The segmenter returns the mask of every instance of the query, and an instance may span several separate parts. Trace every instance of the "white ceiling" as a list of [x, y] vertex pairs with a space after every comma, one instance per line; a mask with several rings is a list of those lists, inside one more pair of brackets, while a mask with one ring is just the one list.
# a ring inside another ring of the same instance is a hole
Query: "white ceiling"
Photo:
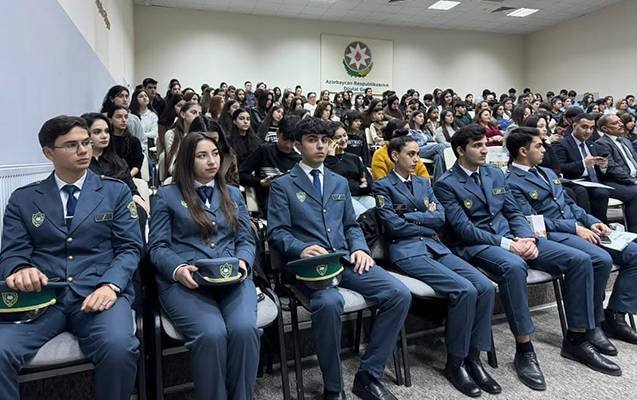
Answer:
[[[527, 34], [591, 12], [623, 0], [458, 0], [462, 3], [448, 11], [429, 10], [428, 7], [438, 0], [405, 0], [390, 4], [387, 0], [133, 0], [140, 5], [227, 12], [254, 15], [264, 15], [328, 21], [351, 22], [400, 26], [521, 34]], [[519, 18], [506, 16], [507, 12], [492, 14], [491, 11], [503, 6], [534, 8], [541, 10], [529, 17]]]

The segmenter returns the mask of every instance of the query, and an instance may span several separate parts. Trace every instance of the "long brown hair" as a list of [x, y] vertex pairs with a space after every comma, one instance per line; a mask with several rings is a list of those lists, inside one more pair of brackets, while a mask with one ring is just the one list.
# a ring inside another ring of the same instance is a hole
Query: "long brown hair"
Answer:
[[[188, 208], [190, 215], [194, 221], [200, 228], [203, 240], [207, 242], [211, 237], [216, 227], [201, 207], [194, 185], [195, 178], [194, 167], [196, 148], [199, 142], [203, 140], [209, 140], [219, 149], [215, 140], [207, 136], [202, 132], [191, 132], [183, 140], [177, 154], [173, 176], [173, 180], [178, 187]], [[229, 195], [223, 174], [217, 173], [214, 178], [215, 184], [215, 190], [219, 190], [221, 202], [220, 207], [231, 230], [235, 233], [238, 228], [237, 211], [237, 206], [231, 199]], [[219, 152], [220, 160], [219, 164], [223, 163], [223, 154], [221, 150]]]
[[200, 106], [198, 102], [194, 101], [189, 101], [184, 104], [181, 108], [177, 119], [171, 128], [173, 132], [173, 140], [171, 148], [167, 149], [167, 155], [165, 158], [165, 171], [169, 171], [171, 164], [173, 159], [177, 153], [183, 139], [188, 134], [188, 130], [186, 127], [186, 123], [184, 119], [181, 114], [196, 106]]

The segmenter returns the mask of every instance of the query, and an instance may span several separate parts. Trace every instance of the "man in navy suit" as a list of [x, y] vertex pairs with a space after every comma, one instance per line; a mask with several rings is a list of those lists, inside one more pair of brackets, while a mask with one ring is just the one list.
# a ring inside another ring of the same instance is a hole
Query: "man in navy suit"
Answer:
[[598, 152], [607, 156], [607, 162], [600, 168], [603, 182], [614, 188], [612, 196], [624, 202], [624, 210], [627, 222], [627, 231], [637, 232], [637, 156], [630, 141], [624, 138], [624, 127], [620, 118], [615, 115], [603, 115], [598, 122], [598, 129], [605, 134], [595, 142]]
[[[583, 251], [591, 256], [594, 272], [594, 286], [595, 328], [587, 332], [587, 339], [600, 352], [607, 355], [617, 355], [617, 350], [607, 338], [600, 325], [605, 318], [605, 313], [603, 304], [608, 278], [614, 262], [620, 266], [620, 272], [616, 280], [606, 313], [607, 317], [604, 327], [611, 336], [637, 344], [637, 333], [625, 323], [625, 312], [637, 313], [637, 244], [631, 243], [622, 251], [616, 251], [599, 246], [602, 238], [611, 233], [610, 228], [575, 204], [566, 196], [560, 181], [552, 171], [538, 166], [544, 156], [544, 149], [537, 146], [541, 143], [538, 132], [531, 128], [519, 128], [511, 133], [507, 139], [507, 148], [514, 159], [507, 177], [507, 183], [523, 213], [527, 215], [542, 215], [549, 239]], [[582, 301], [581, 298], [566, 301]]]
[[[590, 114], [583, 113], [574, 117], [572, 125], [572, 133], [568, 134], [560, 141], [553, 146], [559, 160], [563, 177], [569, 179], [583, 179], [590, 182], [600, 183], [599, 169], [607, 164], [607, 159], [601, 156], [606, 154], [597, 149], [590, 139], [595, 127], [595, 118]], [[606, 223], [609, 194], [609, 190], [604, 188], [586, 188], [588, 195], [588, 201], [581, 200], [581, 206], [602, 222]]]
[[[375, 319], [368, 346], [354, 381], [353, 393], [364, 399], [374, 400], [378, 399], [391, 400], [396, 398], [380, 383], [385, 364], [392, 352], [410, 306], [411, 292], [400, 282], [374, 263], [361, 230], [356, 221], [347, 180], [323, 166], [327, 151], [328, 126], [319, 119], [310, 117], [299, 122], [295, 138], [295, 146], [303, 159], [287, 173], [275, 179], [271, 185], [268, 207], [268, 239], [271, 246], [283, 255], [286, 261], [325, 254], [336, 251], [347, 251], [350, 255], [351, 266], [345, 266], [340, 286], [357, 292], [378, 306], [378, 313]], [[329, 399], [345, 399], [340, 357], [341, 317], [345, 301], [336, 287], [314, 290], [299, 281], [294, 281], [295, 285], [310, 297], [313, 341], [318, 357], [324, 383], [324, 398]]]
[[5, 212], [0, 259], [0, 270], [9, 287], [18, 292], [38, 292], [51, 280], [65, 280], [69, 285], [58, 297], [58, 303], [32, 323], [17, 325], [0, 325], [0, 399], [18, 399], [18, 374], [22, 366], [49, 340], [65, 330], [78, 337], [81, 350], [95, 365], [95, 399], [128, 399], [134, 387], [139, 343], [135, 336], [131, 307], [133, 296], [132, 276], [138, 265], [142, 245], [137, 213], [130, 191], [123, 182], [111, 178], [95, 176], [88, 168], [92, 155], [92, 144], [86, 124], [80, 117], [60, 116], [46, 121], [39, 132], [39, 140], [45, 156], [53, 162], [55, 170], [47, 179], [17, 189], [11, 196]]
[[567, 302], [566, 309], [569, 331], [562, 348], [562, 353], [608, 374], [621, 374], [620, 368], [607, 365], [599, 359], [601, 355], [586, 341], [585, 330], [594, 328], [593, 303], [593, 271], [590, 257], [583, 252], [543, 238], [536, 238], [506, 185], [504, 173], [499, 169], [485, 165], [487, 152], [484, 128], [474, 123], [459, 130], [453, 135], [451, 144], [458, 161], [434, 186], [435, 194], [445, 208], [453, 250], [472, 264], [481, 268], [491, 275], [498, 285], [509, 324], [516, 341], [516, 352], [514, 365], [521, 381], [534, 390], [543, 390], [547, 387], [530, 339], [534, 329], [528, 308], [527, 269], [534, 268], [555, 275], [564, 275], [566, 284], [566, 298], [580, 300]]

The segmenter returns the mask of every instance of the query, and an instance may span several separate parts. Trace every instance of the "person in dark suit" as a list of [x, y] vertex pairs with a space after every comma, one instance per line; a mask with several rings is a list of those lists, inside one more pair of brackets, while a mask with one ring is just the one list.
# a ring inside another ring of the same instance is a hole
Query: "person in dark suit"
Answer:
[[494, 394], [501, 393], [501, 388], [480, 363], [480, 351], [491, 351], [491, 317], [495, 300], [495, 288], [490, 280], [474, 267], [452, 253], [440, 240], [437, 233], [445, 223], [444, 209], [435, 196], [431, 187], [426, 179], [413, 175], [418, 158], [419, 145], [411, 135], [392, 138], [388, 147], [388, 152], [396, 167], [384, 178], [374, 183], [374, 191], [377, 201], [377, 213], [388, 241], [389, 261], [404, 273], [426, 283], [441, 295], [447, 297], [449, 302], [446, 335], [447, 359], [445, 375], [452, 385], [464, 394], [473, 397], [479, 396], [482, 390]]
[[585, 331], [594, 327], [592, 282], [593, 270], [590, 256], [579, 250], [542, 238], [536, 238], [505, 182], [505, 177], [500, 169], [486, 165], [487, 148], [484, 127], [474, 124], [463, 128], [452, 137], [452, 146], [458, 162], [434, 186], [434, 192], [444, 207], [450, 232], [451, 248], [471, 264], [481, 268], [494, 277], [500, 288], [500, 293], [511, 330], [516, 340], [515, 368], [521, 381], [534, 390], [545, 390], [546, 384], [531, 342], [531, 335], [534, 330], [528, 306], [528, 294], [526, 280], [528, 267], [552, 274], [565, 276], [565, 298], [574, 300], [566, 302], [566, 313], [569, 330], [561, 353], [608, 373], [616, 374], [621, 372], [598, 361], [599, 353], [586, 342]]
[[158, 273], [157, 277], [161, 305], [186, 340], [186, 346], [193, 352], [192, 365], [195, 393], [198, 399], [251, 399], [256, 379], [259, 354], [259, 334], [256, 326], [257, 312], [256, 288], [250, 276], [238, 284], [225, 286], [199, 287], [192, 274], [198, 270], [194, 265], [196, 260], [232, 257], [239, 259], [239, 266], [247, 274], [254, 261], [255, 243], [250, 226], [248, 213], [241, 193], [238, 188], [226, 184], [222, 175], [218, 173], [221, 163], [221, 157], [215, 141], [201, 132], [193, 132], [185, 137], [178, 152], [173, 175], [174, 183], [160, 187], [153, 203], [149, 242], [150, 258]]
[[627, 230], [631, 232], [637, 232], [637, 154], [633, 149], [631, 143], [623, 137], [625, 133], [621, 120], [617, 115], [603, 115], [598, 121], [598, 129], [605, 134], [595, 142], [598, 153], [607, 156], [605, 164], [600, 166], [602, 182], [616, 189], [611, 193], [614, 197], [624, 202], [624, 210], [627, 223]]
[[95, 365], [95, 399], [128, 399], [133, 391], [136, 374], [139, 343], [135, 335], [131, 307], [134, 296], [132, 278], [139, 262], [142, 244], [137, 212], [128, 187], [119, 180], [94, 174], [88, 170], [92, 155], [92, 144], [85, 121], [76, 116], [58, 116], [45, 122], [38, 135], [44, 155], [53, 163], [54, 172], [46, 179], [15, 190], [9, 200], [3, 222], [2, 247], [0, 254], [0, 272], [8, 287], [17, 292], [38, 292], [52, 280], [65, 280], [69, 285], [59, 294], [57, 303], [38, 319], [26, 324], [0, 326], [0, 399], [18, 399], [18, 374], [22, 366], [33, 357], [42, 345], [65, 330], [78, 337], [81, 350]]
[[[597, 147], [589, 140], [594, 130], [595, 124], [595, 119], [591, 114], [583, 113], [573, 118], [573, 132], [554, 145], [555, 152], [559, 159], [562, 175], [568, 179], [583, 179], [587, 181], [600, 183], [599, 170], [607, 161], [603, 156], [605, 152]], [[611, 192], [604, 188], [586, 188], [588, 193], [588, 203], [583, 202], [581, 198], [581, 206], [605, 224], [607, 219], [608, 200]]]
[[[296, 129], [295, 146], [303, 159], [287, 173], [275, 179], [271, 184], [268, 208], [268, 238], [270, 246], [278, 251], [286, 261], [326, 254], [330, 252], [344, 251], [351, 255], [342, 275], [340, 286], [358, 292], [367, 300], [376, 303], [378, 310], [366, 350], [354, 380], [352, 392], [363, 399], [391, 400], [396, 399], [381, 382], [386, 362], [391, 355], [410, 306], [411, 294], [407, 287], [380, 267], [374, 264], [362, 231], [356, 221], [350, 193], [346, 179], [324, 167], [323, 163], [327, 154], [329, 126], [318, 118], [309, 117], [299, 122]], [[297, 280], [292, 280], [293, 284], [310, 297], [313, 342], [323, 377], [325, 399], [345, 399], [340, 356], [341, 318], [345, 301], [336, 287], [315, 290]]]
[[514, 160], [510, 167], [507, 182], [524, 215], [542, 215], [549, 239], [583, 251], [591, 256], [594, 272], [594, 301], [595, 329], [587, 331], [587, 339], [600, 353], [613, 356], [617, 354], [617, 350], [607, 338], [602, 327], [605, 316], [603, 301], [610, 272], [614, 263], [620, 266], [620, 272], [616, 280], [606, 313], [606, 320], [603, 325], [608, 334], [631, 343], [637, 343], [637, 333], [625, 323], [625, 313], [637, 313], [637, 244], [631, 242], [622, 252], [601, 247], [601, 240], [611, 232], [610, 228], [575, 204], [566, 195], [561, 182], [553, 172], [538, 165], [546, 151], [536, 145], [541, 142], [534, 130], [520, 129], [511, 133], [507, 139], [507, 147]]

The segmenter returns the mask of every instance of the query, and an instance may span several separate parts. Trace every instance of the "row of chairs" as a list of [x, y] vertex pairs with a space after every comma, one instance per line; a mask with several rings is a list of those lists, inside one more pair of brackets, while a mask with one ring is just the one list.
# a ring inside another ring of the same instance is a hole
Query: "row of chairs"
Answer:
[[[289, 311], [297, 397], [303, 400], [305, 393], [302, 373], [301, 334], [298, 306], [309, 310], [309, 299], [282, 279], [284, 265], [279, 254], [268, 247], [264, 239], [265, 227], [264, 222], [256, 219], [253, 229], [261, 246], [262, 265], [267, 272], [259, 279], [255, 279], [257, 290], [264, 295], [258, 305], [257, 327], [263, 329], [261, 359], [259, 372], [260, 376], [267, 361], [268, 372], [272, 371], [273, 355], [279, 356], [283, 399], [291, 399], [288, 371], [283, 311]], [[137, 389], [134, 398], [143, 399], [162, 399], [164, 395], [192, 388], [192, 383], [164, 387], [163, 357], [186, 352], [182, 337], [159, 305], [155, 284], [153, 269], [147, 256], [141, 262], [138, 270], [136, 292], [140, 300], [133, 314], [136, 325], [136, 334], [141, 344], [138, 366]], [[67, 331], [54, 338], [44, 345], [21, 372], [19, 382], [24, 383], [50, 377], [92, 370], [94, 366], [82, 354], [77, 339]], [[362, 332], [364, 314], [370, 315], [370, 321], [373, 325], [375, 305], [366, 301], [359, 293], [339, 287], [345, 301], [344, 314], [355, 314], [354, 353], [359, 351]], [[565, 336], [567, 328], [564, 307], [562, 277], [531, 269], [528, 274], [527, 285], [531, 286], [552, 283], [562, 331]], [[403, 326], [393, 357], [396, 384], [412, 386], [406, 331]], [[424, 302], [443, 299], [431, 287], [420, 281], [401, 274], [390, 268], [390, 272], [410, 289], [414, 301]], [[383, 241], [379, 240], [372, 247], [372, 256], [379, 264], [387, 266]], [[151, 192], [146, 181], [142, 179], [134, 179], [141, 195], [149, 204]], [[495, 369], [498, 365], [495, 346], [488, 356], [488, 362]], [[634, 329], [635, 324], [632, 314], [629, 320]], [[288, 299], [282, 302], [278, 295]]]

